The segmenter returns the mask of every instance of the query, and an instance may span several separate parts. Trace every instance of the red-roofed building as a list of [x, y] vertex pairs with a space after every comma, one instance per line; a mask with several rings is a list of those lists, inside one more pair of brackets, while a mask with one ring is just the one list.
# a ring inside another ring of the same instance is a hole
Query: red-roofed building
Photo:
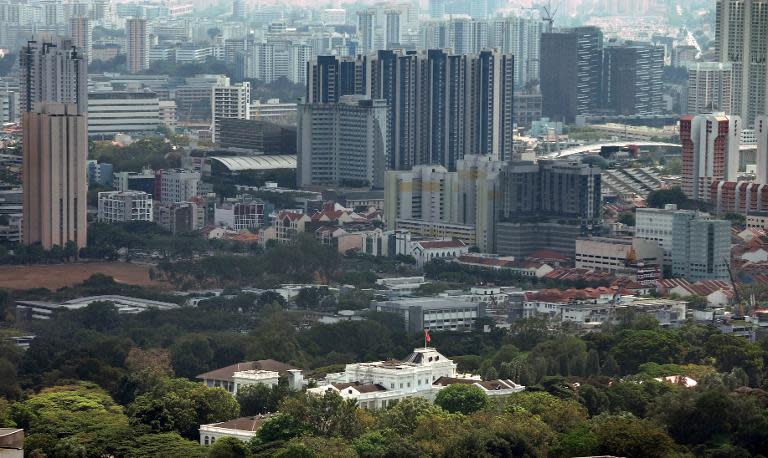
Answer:
[[661, 280], [657, 282], [657, 291], [664, 295], [675, 294], [683, 298], [695, 295], [705, 297], [710, 305], [714, 307], [724, 306], [732, 303], [734, 296], [732, 286], [729, 282], [720, 280], [706, 280], [693, 283], [683, 278], [674, 278]]
[[528, 261], [516, 261], [508, 258], [488, 257], [477, 255], [468, 254], [460, 257], [455, 261], [464, 265], [483, 268], [493, 270], [507, 270], [522, 276], [540, 278], [554, 270], [551, 266], [540, 262]]

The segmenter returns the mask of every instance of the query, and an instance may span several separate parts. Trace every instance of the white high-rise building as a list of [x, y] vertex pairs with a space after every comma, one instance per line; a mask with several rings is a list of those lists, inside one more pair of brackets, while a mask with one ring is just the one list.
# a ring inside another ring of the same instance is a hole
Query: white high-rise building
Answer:
[[250, 119], [250, 110], [251, 88], [249, 82], [243, 82], [235, 85], [221, 85], [213, 87], [211, 98], [212, 120], [212, 125], [211, 129], [213, 142], [217, 143], [220, 130], [220, 120], [224, 118], [246, 119]]
[[732, 114], [733, 78], [733, 68], [731, 63], [707, 62], [701, 62], [688, 64], [688, 97], [687, 114], [699, 114], [717, 111], [721, 111], [728, 114]]
[[92, 62], [92, 55], [93, 51], [92, 47], [93, 41], [92, 37], [93, 33], [93, 26], [91, 20], [86, 17], [72, 17], [69, 22], [69, 33], [73, 40], [75, 46], [79, 47], [86, 56], [89, 64]]
[[487, 46], [515, 56], [515, 83], [516, 87], [523, 87], [530, 82], [539, 81], [540, 42], [544, 27], [544, 23], [540, 16], [536, 14], [511, 16], [489, 20], [488, 29], [489, 36]]
[[314, 49], [309, 45], [299, 43], [291, 45], [289, 59], [289, 69], [288, 80], [296, 84], [307, 85], [307, 65], [314, 57]]
[[741, 138], [742, 122], [738, 116], [729, 116], [724, 113], [711, 113], [694, 116], [687, 115], [680, 119], [680, 133], [682, 148], [682, 189], [690, 199], [709, 200], [709, 194], [712, 183], [716, 181], [724, 181], [735, 182], [738, 178], [740, 142]]
[[768, 0], [718, 0], [716, 10], [716, 44], [719, 62], [733, 64], [733, 90], [732, 113], [741, 117], [747, 125], [752, 125], [758, 115], [768, 113]]
[[144, 18], [131, 18], [126, 21], [126, 40], [127, 68], [130, 73], [138, 73], [149, 68], [149, 52], [150, 48], [149, 37], [149, 31], [147, 25], [147, 20]]
[[152, 196], [142, 191], [109, 191], [109, 192], [98, 192], [98, 222], [114, 223], [132, 221], [153, 221], [153, 205]]
[[189, 170], [178, 169], [176, 170], [162, 170], [160, 177], [160, 202], [163, 204], [172, 204], [180, 202], [186, 202], [198, 195], [201, 178], [201, 173]]

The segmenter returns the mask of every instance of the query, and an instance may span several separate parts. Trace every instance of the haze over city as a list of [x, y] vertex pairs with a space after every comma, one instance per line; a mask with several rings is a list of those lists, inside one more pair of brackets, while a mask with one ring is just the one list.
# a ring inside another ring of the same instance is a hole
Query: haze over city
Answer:
[[289, 457], [768, 457], [768, 0], [391, 0], [310, 2], [305, 0], [0, 0], [0, 458]]

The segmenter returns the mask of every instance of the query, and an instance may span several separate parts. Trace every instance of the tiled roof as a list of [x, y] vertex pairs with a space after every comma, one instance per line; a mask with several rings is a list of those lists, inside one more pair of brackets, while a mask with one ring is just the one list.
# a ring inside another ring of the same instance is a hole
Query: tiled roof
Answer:
[[373, 392], [386, 391], [385, 387], [379, 384], [361, 384], [358, 382], [353, 382], [351, 383], [343, 383], [331, 384], [336, 388], [341, 391], [347, 388], [353, 388], [361, 393], [369, 393]]
[[676, 288], [682, 288], [690, 294], [695, 295], [708, 296], [708, 295], [721, 290], [728, 296], [732, 295], [732, 286], [729, 282], [720, 280], [705, 280], [694, 283], [682, 278], [674, 278], [672, 279], [665, 279], [657, 282], [658, 287], [664, 290], [670, 290]]
[[218, 428], [230, 429], [244, 431], [255, 431], [259, 429], [264, 422], [273, 416], [273, 414], [264, 414], [266, 415], [261, 415], [249, 417], [243, 417], [215, 424], [209, 425]]
[[425, 249], [432, 249], [455, 248], [461, 248], [466, 246], [466, 244], [459, 240], [444, 240], [442, 241], [422, 241], [418, 242], [421, 247]]
[[526, 259], [536, 259], [553, 260], [568, 261], [571, 259], [566, 256], [560, 253], [553, 250], [541, 249], [543, 250], [538, 250], [530, 254]]
[[289, 370], [297, 368], [288, 364], [271, 359], [243, 362], [231, 365], [204, 373], [197, 376], [198, 379], [220, 380], [233, 381], [233, 374], [238, 371], [255, 370], [264, 370], [277, 372], [282, 374]]

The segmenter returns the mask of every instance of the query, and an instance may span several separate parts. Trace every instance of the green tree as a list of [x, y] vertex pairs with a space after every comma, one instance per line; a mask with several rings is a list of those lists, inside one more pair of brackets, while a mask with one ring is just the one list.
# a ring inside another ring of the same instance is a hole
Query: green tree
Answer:
[[271, 387], [261, 384], [239, 387], [236, 398], [240, 407], [240, 414], [243, 416], [250, 416], [272, 412], [276, 412], [281, 401], [289, 392], [287, 386], [281, 385]]
[[639, 419], [629, 416], [598, 416], [591, 421], [591, 427], [598, 443], [597, 454], [633, 457], [668, 457], [674, 455], [676, 448], [674, 441], [655, 424], [651, 421]]
[[246, 458], [251, 456], [251, 454], [245, 443], [233, 437], [222, 437], [215, 442], [210, 448], [209, 454], [209, 458]]
[[624, 212], [619, 215], [619, 216], [617, 221], [628, 226], [635, 226], [635, 217], [634, 213], [630, 212]]
[[220, 388], [210, 388], [201, 384], [182, 379], [163, 379], [159, 384], [146, 393], [139, 395], [126, 409], [133, 425], [146, 425], [154, 432], [176, 432], [187, 438], [194, 439], [197, 435], [197, 430], [200, 424], [206, 424], [229, 420], [238, 416], [239, 412], [239, 406], [234, 398], [226, 391]]
[[[88, 456], [103, 456], [112, 455], [126, 437], [131, 437], [128, 421], [121, 408], [101, 389], [94, 384], [85, 382], [76, 385], [58, 386], [45, 389], [25, 401], [14, 405], [12, 416], [17, 426], [24, 429], [29, 445], [27, 449], [31, 453], [37, 450], [49, 456], [66, 456], [64, 450], [78, 454], [82, 447]], [[57, 445], [65, 440], [67, 442], [57, 450]]]
[[516, 411], [523, 410], [535, 415], [558, 432], [564, 432], [574, 428], [585, 423], [587, 419], [587, 410], [576, 401], [560, 399], [548, 393], [542, 392], [522, 392], [510, 395], [507, 399], [505, 405], [506, 411]]
[[298, 420], [289, 414], [282, 413], [278, 413], [267, 420], [262, 424], [252, 442], [254, 442], [258, 445], [278, 441], [285, 441], [303, 434], [306, 430], [305, 426]]
[[672, 332], [655, 330], [626, 331], [611, 351], [611, 355], [615, 358], [624, 373], [635, 373], [641, 364], [648, 362], [655, 362], [660, 364], [680, 362], [684, 349], [678, 336]]
[[208, 456], [208, 450], [195, 441], [185, 439], [176, 433], [161, 433], [157, 434], [147, 434], [136, 437], [134, 440], [126, 444], [115, 456], [122, 456], [128, 458], [162, 457], [179, 458], [202, 458]]
[[736, 368], [741, 368], [748, 374], [751, 384], [755, 385], [761, 382], [763, 376], [764, 358], [766, 354], [759, 345], [751, 343], [743, 338], [730, 334], [715, 334], [710, 337], [706, 346], [707, 353], [715, 358], [716, 368], [721, 372], [728, 372]]
[[359, 414], [355, 400], [344, 400], [338, 393], [328, 392], [322, 396], [318, 396], [305, 393], [285, 400], [280, 407], [280, 411], [296, 419], [315, 435], [327, 437], [340, 436], [346, 438], [354, 438], [362, 432], [362, 426], [358, 420]]
[[394, 431], [400, 435], [405, 435], [413, 432], [416, 428], [420, 418], [438, 415], [442, 411], [440, 407], [423, 398], [415, 397], [410, 397], [402, 400], [390, 407], [378, 413], [377, 418], [377, 424], [380, 428]]
[[439, 391], [435, 399], [435, 404], [447, 411], [453, 413], [462, 413], [466, 415], [476, 412], [486, 407], [489, 403], [488, 397], [482, 389], [474, 385], [464, 384], [455, 384], [444, 388]]

